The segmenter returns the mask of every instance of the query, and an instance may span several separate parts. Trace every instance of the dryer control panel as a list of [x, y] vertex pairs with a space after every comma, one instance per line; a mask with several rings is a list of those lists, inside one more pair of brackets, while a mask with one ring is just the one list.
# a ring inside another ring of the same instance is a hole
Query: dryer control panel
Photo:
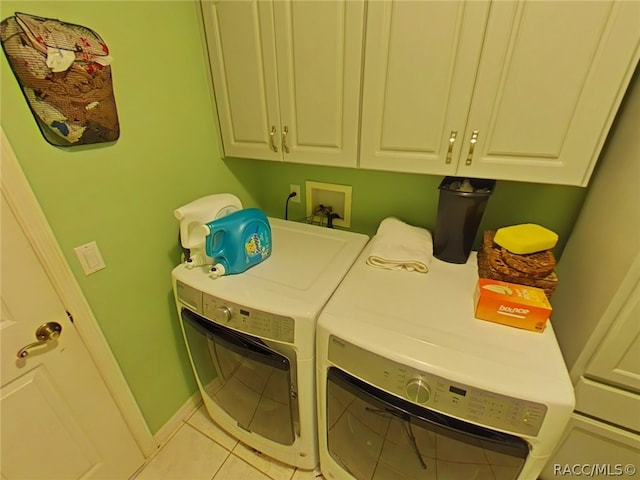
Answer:
[[178, 280], [176, 286], [178, 300], [187, 308], [220, 325], [225, 326], [244, 333], [266, 339], [289, 343], [294, 343], [295, 331], [293, 318], [262, 311], [233, 303], [200, 291]]
[[547, 411], [546, 405], [491, 392], [448, 380], [433, 374], [423, 372], [398, 363], [361, 348], [332, 335], [329, 339], [328, 361], [337, 367], [354, 376], [378, 388], [427, 408], [484, 426], [529, 436], [537, 436]]

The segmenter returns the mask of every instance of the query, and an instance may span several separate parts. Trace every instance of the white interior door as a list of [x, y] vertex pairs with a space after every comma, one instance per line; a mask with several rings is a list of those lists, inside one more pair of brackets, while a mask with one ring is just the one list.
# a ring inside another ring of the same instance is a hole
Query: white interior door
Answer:
[[[1, 360], [1, 474], [3, 480], [26, 479], [110, 479], [127, 479], [144, 463], [144, 457], [133, 437], [40, 262], [7, 202], [3, 191], [1, 207], [1, 317], [0, 322]], [[17, 356], [20, 349], [36, 341], [35, 333], [38, 327], [52, 321], [62, 327], [59, 337], [46, 344], [30, 348], [22, 359]]]

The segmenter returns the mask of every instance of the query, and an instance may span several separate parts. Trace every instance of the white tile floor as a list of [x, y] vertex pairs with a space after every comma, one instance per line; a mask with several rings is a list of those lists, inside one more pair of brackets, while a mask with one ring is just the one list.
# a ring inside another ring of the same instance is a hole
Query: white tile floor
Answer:
[[131, 480], [319, 480], [323, 478], [316, 472], [299, 470], [259, 454], [240, 443], [213, 424], [203, 406], [200, 406], [178, 429], [173, 435]]

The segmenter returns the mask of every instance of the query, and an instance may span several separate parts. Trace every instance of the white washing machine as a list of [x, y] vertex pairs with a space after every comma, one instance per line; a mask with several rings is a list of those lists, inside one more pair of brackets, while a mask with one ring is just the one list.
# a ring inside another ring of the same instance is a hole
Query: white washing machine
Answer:
[[551, 454], [570, 417], [574, 403], [573, 389], [551, 325], [541, 334], [474, 319], [473, 291], [477, 280], [475, 252], [463, 266], [434, 259], [428, 274], [376, 269], [366, 265], [367, 246], [319, 317], [317, 337], [318, 421], [321, 471], [326, 479], [387, 480], [410, 479], [439, 480], [534, 480]]
[[229, 275], [214, 279], [209, 276], [209, 267], [188, 268], [184, 263], [173, 270], [172, 277], [175, 299], [184, 336], [197, 383], [207, 410], [214, 421], [227, 432], [247, 445], [281, 462], [304, 469], [313, 469], [318, 465], [317, 443], [315, 375], [315, 335], [317, 316], [368, 240], [365, 235], [270, 218], [272, 237], [272, 254], [268, 259], [238, 275]]

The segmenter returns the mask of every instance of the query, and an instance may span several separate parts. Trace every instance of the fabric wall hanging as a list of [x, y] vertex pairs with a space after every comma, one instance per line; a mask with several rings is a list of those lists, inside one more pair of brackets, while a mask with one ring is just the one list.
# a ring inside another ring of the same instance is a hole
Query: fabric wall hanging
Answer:
[[0, 24], [0, 36], [4, 52], [33, 114], [44, 137], [51, 145], [62, 146], [82, 145], [116, 141], [119, 136], [119, 125], [113, 88], [110, 64], [112, 60], [107, 46], [98, 34], [86, 27], [23, 13], [15, 13], [15, 16], [4, 19]]

